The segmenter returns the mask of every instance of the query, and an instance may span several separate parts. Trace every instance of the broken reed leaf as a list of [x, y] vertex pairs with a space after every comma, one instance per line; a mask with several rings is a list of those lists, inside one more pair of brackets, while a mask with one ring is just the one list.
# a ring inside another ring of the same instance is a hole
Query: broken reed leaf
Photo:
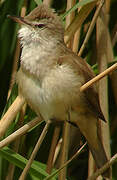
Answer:
[[66, 17], [67, 16], [72, 12], [76, 10], [78, 8], [90, 3], [95, 2], [93, 1], [97, 2], [97, 0], [83, 0], [79, 2], [75, 4], [75, 5], [62, 15], [62, 17], [63, 21]]
[[34, 0], [37, 5], [41, 4], [42, 2], [42, 0]]
[[87, 4], [81, 8], [81, 9], [72, 22], [68, 27], [66, 30], [64, 35], [65, 39], [65, 43], [68, 43], [71, 38], [74, 34], [81, 26], [89, 14], [95, 6], [97, 1], [93, 1], [92, 3], [88, 4]]

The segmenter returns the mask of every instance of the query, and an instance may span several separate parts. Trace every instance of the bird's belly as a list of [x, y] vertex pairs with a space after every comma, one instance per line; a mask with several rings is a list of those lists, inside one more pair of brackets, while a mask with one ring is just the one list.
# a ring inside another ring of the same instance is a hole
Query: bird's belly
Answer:
[[[49, 79], [49, 77], [45, 79], [41, 85], [40, 84], [38, 80], [33, 80], [35, 79], [30, 76], [30, 77], [26, 74], [20, 69], [17, 75], [17, 79], [20, 93], [24, 96], [27, 102], [31, 107], [38, 115], [41, 114], [41, 115], [46, 121], [49, 119], [64, 120], [68, 119], [68, 111], [70, 110], [71, 106], [74, 102], [78, 100], [78, 89], [72, 88], [75, 90], [73, 91], [71, 87], [72, 85], [70, 82], [63, 85], [62, 83], [60, 86], [60, 79], [59, 79], [54, 82], [53, 81], [55, 80], [50, 77]], [[56, 77], [54, 76], [53, 76], [54, 78]]]

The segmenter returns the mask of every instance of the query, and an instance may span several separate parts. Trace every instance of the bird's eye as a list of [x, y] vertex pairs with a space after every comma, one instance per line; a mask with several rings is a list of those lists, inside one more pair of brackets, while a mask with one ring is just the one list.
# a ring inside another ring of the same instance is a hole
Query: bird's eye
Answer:
[[43, 24], [35, 24], [35, 27], [42, 28], [46, 25]]

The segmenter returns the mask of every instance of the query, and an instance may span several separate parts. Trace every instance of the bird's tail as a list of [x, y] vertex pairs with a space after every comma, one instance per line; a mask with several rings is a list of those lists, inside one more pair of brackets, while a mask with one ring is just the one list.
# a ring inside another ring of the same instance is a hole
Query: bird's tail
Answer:
[[[91, 151], [96, 164], [97, 168], [101, 168], [108, 160], [107, 156], [102, 143], [99, 131], [98, 120], [94, 117], [87, 113], [87, 118], [84, 116], [80, 117], [76, 122], [77, 125], [82, 133], [85, 137], [88, 143], [89, 147]], [[101, 175], [104, 177], [110, 178], [108, 179], [110, 180], [111, 178], [110, 179], [111, 175], [111, 168], [109, 168]]]
[[[99, 122], [91, 113], [87, 113], [87, 118], [86, 116], [86, 112], [84, 115], [83, 112], [81, 117], [81, 113], [79, 113], [78, 120], [74, 122], [76, 123], [76, 124], [79, 128], [82, 133], [85, 137], [88, 143], [89, 147], [91, 151], [96, 164], [97, 168], [101, 168], [107, 161], [108, 163], [108, 159], [102, 143], [100, 135]], [[110, 180], [111, 174], [111, 168], [108, 168], [102, 175], [103, 177], [107, 177]]]
[[[99, 141], [98, 148], [99, 149], [96, 149], [92, 148], [89, 144], [89, 147], [91, 151], [93, 156], [96, 163], [97, 168], [101, 168], [106, 162], [107, 164], [108, 159], [103, 146], [101, 142], [102, 141]], [[101, 175], [105, 178], [108, 178], [110, 180], [111, 174], [111, 168], [109, 168]]]

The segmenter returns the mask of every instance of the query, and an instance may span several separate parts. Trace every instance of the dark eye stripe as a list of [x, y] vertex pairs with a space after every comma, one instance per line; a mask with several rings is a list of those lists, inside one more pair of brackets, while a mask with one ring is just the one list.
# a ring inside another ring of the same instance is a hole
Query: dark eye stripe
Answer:
[[35, 27], [42, 28], [46, 25], [43, 24], [35, 24]]

